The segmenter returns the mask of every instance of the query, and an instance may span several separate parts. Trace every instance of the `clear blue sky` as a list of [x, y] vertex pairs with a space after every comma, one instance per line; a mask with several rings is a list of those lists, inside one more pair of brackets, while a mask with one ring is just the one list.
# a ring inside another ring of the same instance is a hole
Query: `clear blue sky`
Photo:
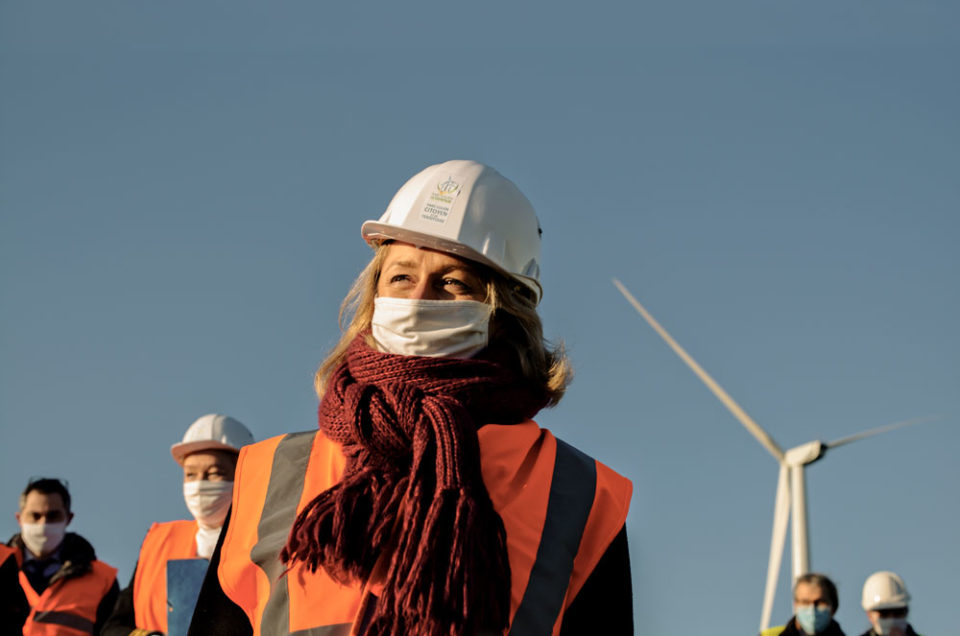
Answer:
[[[490, 163], [518, 183], [537, 208], [544, 231], [542, 313], [549, 336], [565, 340], [578, 374], [566, 399], [538, 421], [634, 480], [635, 492], [629, 521], [638, 634], [752, 634], [759, 623], [777, 466], [629, 307], [609, 281], [616, 275], [782, 446], [831, 439], [910, 417], [943, 413], [944, 419], [837, 449], [808, 470], [812, 563], [841, 586], [840, 622], [850, 635], [867, 628], [858, 600], [862, 581], [875, 569], [896, 569], [913, 591], [912, 621], [922, 634], [956, 633], [960, 464], [960, 291], [960, 76], [960, 7], [946, 1], [676, 0], [670, 2], [516, 3], [3, 2], [0, 9], [0, 497], [7, 504], [0, 531], [13, 534], [17, 494], [31, 475], [64, 476], [76, 496], [74, 529], [89, 538], [126, 584], [148, 524], [187, 516], [170, 447], [197, 416], [225, 412], [245, 422], [258, 438], [316, 426], [312, 373], [337, 335], [337, 305], [370, 253], [358, 235], [361, 221], [379, 216], [395, 189], [421, 167], [453, 157]], [[783, 568], [774, 620], [789, 616], [789, 572]]]

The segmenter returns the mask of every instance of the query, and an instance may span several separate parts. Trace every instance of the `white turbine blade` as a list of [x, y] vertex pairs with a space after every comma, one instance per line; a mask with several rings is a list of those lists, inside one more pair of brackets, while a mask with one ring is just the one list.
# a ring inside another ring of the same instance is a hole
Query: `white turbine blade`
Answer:
[[783, 463], [784, 455], [782, 450], [774, 441], [729, 395], [670, 335], [615, 277], [612, 282], [624, 296], [650, 325], [735, 417], [779, 462]]
[[760, 628], [760, 632], [766, 630], [769, 626], [781, 563], [790, 511], [790, 502], [788, 468], [786, 465], [781, 465], [779, 475], [775, 501], [773, 527], [767, 576]]
[[829, 448], [833, 448], [876, 435], [911, 425], [933, 421], [941, 419], [941, 415], [915, 418], [872, 429], [824, 444]]

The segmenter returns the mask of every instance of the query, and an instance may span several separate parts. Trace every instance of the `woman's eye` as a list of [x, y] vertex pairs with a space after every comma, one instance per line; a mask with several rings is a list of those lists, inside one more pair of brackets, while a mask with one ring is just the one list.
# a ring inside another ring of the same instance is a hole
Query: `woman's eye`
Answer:
[[409, 280], [409, 276], [405, 274], [398, 274], [390, 277], [390, 283], [394, 283], [403, 282]]
[[458, 291], [465, 291], [470, 292], [470, 287], [466, 283], [460, 280], [451, 278], [448, 278], [443, 281], [445, 286], [451, 286], [455, 287]]

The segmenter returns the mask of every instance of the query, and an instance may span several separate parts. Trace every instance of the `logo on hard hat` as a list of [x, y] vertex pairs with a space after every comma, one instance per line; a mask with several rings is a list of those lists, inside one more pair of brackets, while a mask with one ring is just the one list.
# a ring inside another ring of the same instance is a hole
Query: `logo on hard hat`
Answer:
[[437, 183], [435, 191], [431, 191], [420, 212], [419, 217], [426, 221], [443, 224], [447, 223], [451, 208], [461, 191], [461, 184], [450, 175], [445, 181]]
[[460, 189], [461, 185], [453, 180], [452, 176], [446, 180], [442, 182], [437, 185], [438, 192], [445, 195], [449, 195], [455, 193]]

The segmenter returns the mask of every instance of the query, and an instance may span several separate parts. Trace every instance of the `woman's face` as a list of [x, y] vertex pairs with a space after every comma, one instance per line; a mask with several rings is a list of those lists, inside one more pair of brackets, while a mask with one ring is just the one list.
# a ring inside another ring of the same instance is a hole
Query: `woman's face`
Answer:
[[484, 301], [487, 295], [486, 284], [479, 274], [478, 267], [463, 259], [427, 248], [419, 248], [407, 243], [395, 242], [386, 246], [387, 251], [377, 283], [377, 295], [383, 297], [431, 300], [467, 300]]

